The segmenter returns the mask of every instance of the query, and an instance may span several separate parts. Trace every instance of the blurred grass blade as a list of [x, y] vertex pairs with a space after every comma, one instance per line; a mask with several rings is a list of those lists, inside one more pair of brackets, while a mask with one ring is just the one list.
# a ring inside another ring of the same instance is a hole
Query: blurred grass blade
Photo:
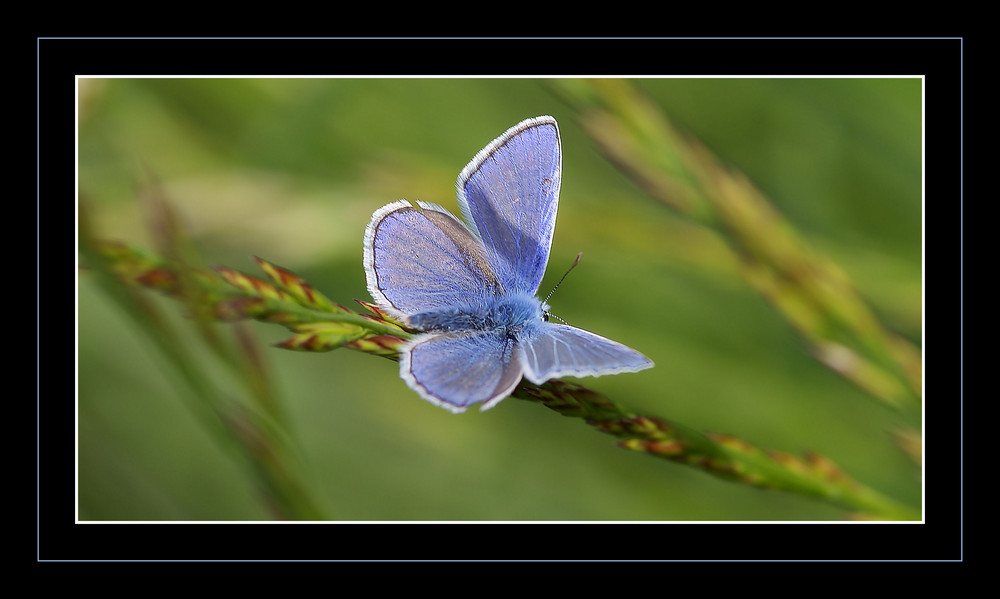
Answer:
[[606, 157], [653, 197], [681, 215], [710, 228], [727, 240], [741, 274], [809, 343], [816, 358], [873, 397], [893, 407], [920, 405], [922, 368], [919, 349], [882, 326], [841, 268], [810, 249], [795, 229], [744, 175], [723, 165], [699, 141], [678, 132], [659, 108], [624, 79], [555, 79], [551, 88], [577, 111], [580, 126], [592, 137]]
[[900, 427], [892, 432], [892, 439], [905, 455], [918, 466], [922, 464], [922, 437], [918, 432], [906, 427]]
[[[87, 271], [133, 320], [163, 358], [179, 374], [179, 394], [209, 433], [226, 449], [243, 458], [270, 512], [279, 519], [322, 520], [328, 517], [313, 498], [296, 463], [290, 437], [282, 430], [278, 407], [266, 379], [261, 359], [251, 338], [237, 331], [237, 354], [231, 352], [208, 326], [213, 285], [221, 282], [206, 271], [196, 271], [146, 254], [119, 243], [97, 242], [88, 228], [86, 207], [80, 206], [80, 256]], [[237, 371], [259, 406], [242, 404], [216, 388], [205, 369], [208, 365], [195, 359], [178, 334], [156, 312], [152, 303], [134, 290], [139, 286], [155, 289], [183, 302], [202, 338], [223, 362]], [[170, 214], [161, 206], [157, 212], [167, 220], [159, 225], [162, 244], [178, 256], [178, 246], [168, 247], [171, 242]]]

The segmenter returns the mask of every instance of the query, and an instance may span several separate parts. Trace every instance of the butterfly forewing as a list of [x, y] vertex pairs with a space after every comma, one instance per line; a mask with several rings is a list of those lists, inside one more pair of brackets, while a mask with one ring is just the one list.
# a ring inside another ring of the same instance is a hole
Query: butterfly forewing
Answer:
[[404, 200], [386, 206], [375, 213], [366, 231], [365, 248], [365, 266], [369, 290], [378, 303], [405, 315], [436, 308], [466, 304], [484, 295], [502, 292], [481, 243], [462, 223], [439, 207], [421, 203], [418, 209]]
[[523, 121], [510, 129], [477, 154], [461, 173], [458, 180], [459, 202], [466, 220], [473, 226], [486, 248], [501, 284], [510, 293], [536, 293], [545, 270], [554, 233], [561, 174], [561, 152], [559, 132], [553, 117], [538, 117]]

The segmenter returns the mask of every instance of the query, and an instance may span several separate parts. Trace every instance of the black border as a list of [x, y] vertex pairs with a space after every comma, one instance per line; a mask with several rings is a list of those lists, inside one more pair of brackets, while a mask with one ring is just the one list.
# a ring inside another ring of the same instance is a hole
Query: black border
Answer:
[[[487, 525], [422, 524], [380, 525], [241, 524], [85, 525], [74, 524], [74, 394], [72, 357], [60, 343], [39, 343], [38, 561], [139, 560], [931, 560], [953, 561], [963, 559], [961, 437], [961, 280], [963, 39], [482, 39], [478, 40], [408, 39], [247, 40], [243, 39], [43, 39], [38, 39], [38, 199], [41, 207], [39, 269], [44, 272], [68, 272], [64, 248], [73, 241], [75, 75], [153, 74], [554, 74], [739, 74], [924, 75], [926, 95], [926, 338], [932, 341], [926, 355], [927, 491], [925, 524]], [[66, 313], [59, 294], [47, 290], [64, 282], [48, 275], [39, 280], [40, 314]], [[64, 324], [47, 317], [40, 324], [40, 339], [64, 338]], [[669, 531], [649, 531], [647, 526], [673, 526]]]

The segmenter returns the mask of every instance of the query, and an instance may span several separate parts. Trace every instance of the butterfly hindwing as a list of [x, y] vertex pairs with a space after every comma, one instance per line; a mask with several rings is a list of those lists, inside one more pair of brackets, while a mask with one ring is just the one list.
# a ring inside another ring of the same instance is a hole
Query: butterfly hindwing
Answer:
[[520, 340], [524, 377], [538, 385], [547, 380], [564, 376], [597, 376], [627, 372], [634, 372], [654, 366], [650, 360], [638, 352], [624, 345], [582, 329], [562, 324], [547, 322], [532, 328], [532, 334]]
[[482, 409], [487, 409], [511, 393], [521, 379], [520, 355], [516, 342], [501, 331], [479, 331], [456, 333], [431, 333], [420, 335], [403, 347], [401, 354], [400, 372], [405, 381], [425, 399], [457, 413], [474, 404], [483, 403]]

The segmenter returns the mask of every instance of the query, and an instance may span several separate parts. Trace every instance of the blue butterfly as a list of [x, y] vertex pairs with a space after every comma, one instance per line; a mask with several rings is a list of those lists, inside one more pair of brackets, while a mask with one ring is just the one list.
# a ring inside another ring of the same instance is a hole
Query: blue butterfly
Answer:
[[400, 200], [376, 210], [364, 234], [364, 263], [368, 288], [377, 305], [411, 329], [422, 331], [401, 348], [400, 373], [405, 382], [424, 399], [458, 414], [478, 402], [487, 410], [509, 395], [523, 377], [536, 384], [564, 376], [594, 376], [638, 371], [654, 366], [645, 356], [619, 343], [578, 328], [549, 321], [548, 305], [535, 296], [547, 265], [555, 225], [561, 176], [561, 145], [557, 122], [548, 115], [521, 121], [477, 153], [457, 178], [458, 200], [466, 225], [438, 204]]

